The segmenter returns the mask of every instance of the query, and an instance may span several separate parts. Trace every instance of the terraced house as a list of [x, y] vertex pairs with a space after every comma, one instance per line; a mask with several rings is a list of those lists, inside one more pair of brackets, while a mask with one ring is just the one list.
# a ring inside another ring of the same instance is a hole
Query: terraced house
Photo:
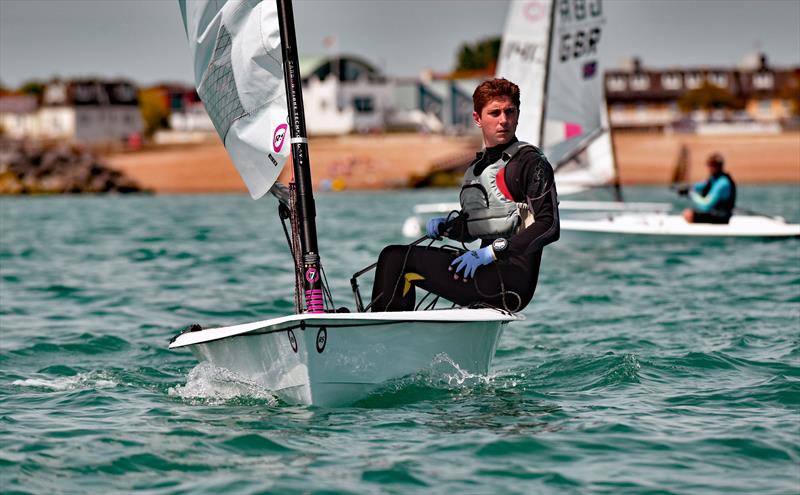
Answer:
[[800, 67], [781, 68], [769, 66], [766, 56], [760, 55], [737, 67], [647, 68], [636, 58], [628, 68], [608, 71], [605, 76], [605, 87], [611, 122], [615, 128], [646, 129], [673, 131], [692, 131], [700, 133], [751, 132], [779, 132], [785, 128], [798, 126], [800, 93]]

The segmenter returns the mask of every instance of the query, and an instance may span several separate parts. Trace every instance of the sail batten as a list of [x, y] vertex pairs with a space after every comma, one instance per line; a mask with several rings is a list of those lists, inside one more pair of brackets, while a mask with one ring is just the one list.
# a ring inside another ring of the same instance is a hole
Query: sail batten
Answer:
[[225, 2], [214, 0], [178, 0], [192, 55], [196, 89], [230, 157], [254, 199], [263, 196], [277, 179], [290, 153], [290, 146], [284, 146], [287, 130], [287, 108], [283, 77], [283, 66], [277, 8], [274, 2], [264, 2], [249, 0], [232, 0]]

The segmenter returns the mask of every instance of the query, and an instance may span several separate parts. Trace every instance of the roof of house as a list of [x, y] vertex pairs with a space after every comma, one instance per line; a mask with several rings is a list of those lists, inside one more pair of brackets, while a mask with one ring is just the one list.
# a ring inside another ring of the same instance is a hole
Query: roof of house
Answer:
[[22, 114], [33, 113], [37, 110], [38, 106], [37, 98], [32, 95], [11, 95], [7, 96], [0, 96], [0, 113], [5, 113]]
[[44, 105], [49, 106], [59, 105], [90, 106], [121, 105], [138, 106], [138, 87], [132, 82], [124, 80], [80, 79], [65, 81], [52, 81], [46, 85], [43, 100]]
[[380, 69], [367, 60], [361, 57], [353, 55], [341, 55], [339, 56], [304, 56], [299, 59], [301, 77], [304, 81], [315, 74], [324, 80], [331, 73], [338, 73], [340, 81], [353, 81], [365, 75], [372, 81], [384, 82], [387, 78]]

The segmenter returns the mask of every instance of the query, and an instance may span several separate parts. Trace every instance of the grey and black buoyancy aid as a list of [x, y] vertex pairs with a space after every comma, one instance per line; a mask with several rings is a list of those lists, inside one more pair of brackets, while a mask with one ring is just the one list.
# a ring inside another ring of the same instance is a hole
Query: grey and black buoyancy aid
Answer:
[[467, 230], [472, 237], [484, 239], [491, 239], [510, 236], [518, 231], [520, 227], [529, 225], [533, 220], [533, 215], [528, 212], [528, 203], [518, 203], [513, 200], [505, 184], [505, 167], [521, 148], [532, 145], [523, 142], [517, 141], [505, 149], [498, 160], [488, 165], [479, 175], [475, 175], [475, 162], [467, 169], [460, 194], [461, 211], [467, 214]]

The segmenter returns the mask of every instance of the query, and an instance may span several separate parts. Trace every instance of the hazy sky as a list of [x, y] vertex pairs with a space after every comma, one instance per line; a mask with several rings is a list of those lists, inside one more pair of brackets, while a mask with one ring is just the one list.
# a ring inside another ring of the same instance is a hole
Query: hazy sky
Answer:
[[[176, 0], [0, 0], [0, 82], [13, 87], [28, 79], [84, 75], [125, 76], [143, 84], [165, 81], [193, 81], [188, 50]], [[295, 13], [300, 50], [302, 55], [325, 54], [324, 38], [336, 36], [336, 52], [362, 55], [393, 76], [415, 76], [427, 67], [439, 71], [451, 70], [460, 44], [502, 34], [509, 0], [295, 0]], [[603, 0], [610, 19], [605, 40], [619, 59], [639, 54], [646, 65], [658, 67], [672, 65], [731, 65], [740, 62], [747, 53], [759, 49], [767, 53], [771, 62], [778, 65], [800, 65], [800, 0]]]

